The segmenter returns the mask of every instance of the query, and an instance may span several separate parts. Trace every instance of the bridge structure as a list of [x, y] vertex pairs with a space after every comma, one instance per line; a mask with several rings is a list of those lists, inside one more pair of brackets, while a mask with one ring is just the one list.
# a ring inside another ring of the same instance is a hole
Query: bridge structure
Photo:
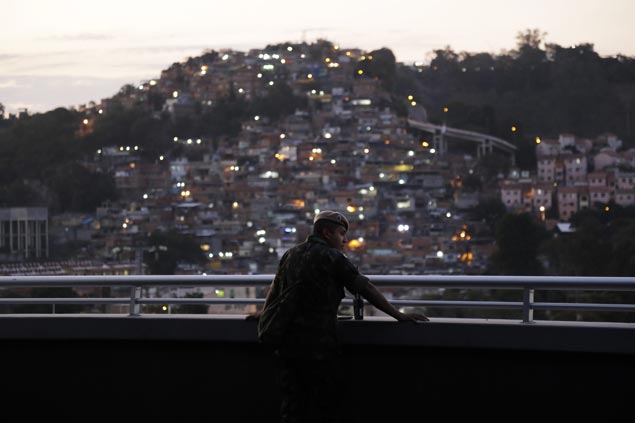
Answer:
[[518, 149], [514, 145], [507, 141], [491, 135], [457, 128], [450, 127], [444, 124], [442, 125], [433, 124], [428, 122], [412, 119], [408, 119], [408, 123], [410, 127], [429, 133], [433, 134], [432, 144], [439, 155], [444, 156], [448, 150], [448, 139], [458, 139], [473, 142], [477, 144], [477, 158], [490, 154], [496, 149], [510, 155], [511, 165], [515, 165], [515, 154]]

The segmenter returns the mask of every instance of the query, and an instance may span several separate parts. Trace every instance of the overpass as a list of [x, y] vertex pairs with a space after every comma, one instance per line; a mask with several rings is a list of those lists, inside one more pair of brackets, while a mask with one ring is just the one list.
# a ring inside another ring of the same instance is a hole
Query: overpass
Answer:
[[450, 127], [443, 125], [439, 125], [412, 119], [408, 119], [408, 125], [413, 128], [433, 134], [433, 145], [439, 155], [445, 155], [448, 150], [448, 141], [445, 137], [459, 139], [473, 142], [477, 144], [477, 157], [481, 157], [485, 155], [493, 153], [495, 148], [511, 156], [512, 166], [515, 162], [515, 154], [517, 147], [507, 141], [497, 137], [487, 134]]

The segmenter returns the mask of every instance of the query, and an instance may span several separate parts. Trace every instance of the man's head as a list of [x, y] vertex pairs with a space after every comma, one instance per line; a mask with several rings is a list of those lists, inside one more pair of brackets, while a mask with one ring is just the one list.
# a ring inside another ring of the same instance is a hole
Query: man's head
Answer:
[[346, 243], [346, 233], [349, 227], [349, 223], [345, 216], [338, 212], [329, 210], [319, 212], [314, 218], [313, 223], [313, 234], [319, 236], [325, 240], [331, 247], [343, 250]]

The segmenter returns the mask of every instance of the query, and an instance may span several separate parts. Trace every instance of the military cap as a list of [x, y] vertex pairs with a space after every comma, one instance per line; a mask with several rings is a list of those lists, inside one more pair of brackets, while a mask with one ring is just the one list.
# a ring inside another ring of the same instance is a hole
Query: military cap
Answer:
[[344, 226], [347, 231], [349, 227], [349, 223], [344, 215], [336, 211], [325, 210], [320, 212], [314, 217], [313, 224], [320, 220], [327, 220]]

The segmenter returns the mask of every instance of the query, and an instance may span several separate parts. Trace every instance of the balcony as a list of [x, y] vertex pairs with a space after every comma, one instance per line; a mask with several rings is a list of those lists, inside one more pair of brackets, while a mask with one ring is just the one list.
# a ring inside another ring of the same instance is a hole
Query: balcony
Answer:
[[[401, 323], [382, 316], [367, 316], [362, 320], [341, 320], [339, 330], [345, 348], [344, 387], [346, 408], [343, 422], [355, 422], [478, 419], [513, 421], [565, 416], [568, 421], [600, 412], [602, 421], [613, 421], [630, 409], [635, 374], [635, 323], [534, 320], [533, 311], [547, 309], [608, 310], [633, 313], [635, 304], [540, 303], [533, 297], [543, 290], [635, 290], [634, 278], [565, 278], [410, 276], [370, 276], [382, 291], [398, 286], [422, 288], [443, 287], [514, 289], [521, 291], [523, 302], [436, 302], [402, 298], [391, 301], [399, 306], [452, 307], [517, 309], [519, 319], [435, 318], [425, 324]], [[150, 286], [265, 286], [272, 275], [215, 276], [49, 277], [0, 277], [0, 287], [107, 286], [128, 292], [130, 296], [106, 298], [2, 298], [0, 304], [81, 304], [91, 302], [109, 306], [125, 305], [127, 313], [39, 314], [0, 314], [0, 348], [3, 360], [2, 396], [5, 414], [28, 418], [160, 421], [276, 422], [278, 398], [273, 357], [257, 342], [255, 322], [244, 320], [244, 314], [144, 314], [145, 305], [194, 303], [259, 304], [263, 298], [151, 298], [140, 295]]]

